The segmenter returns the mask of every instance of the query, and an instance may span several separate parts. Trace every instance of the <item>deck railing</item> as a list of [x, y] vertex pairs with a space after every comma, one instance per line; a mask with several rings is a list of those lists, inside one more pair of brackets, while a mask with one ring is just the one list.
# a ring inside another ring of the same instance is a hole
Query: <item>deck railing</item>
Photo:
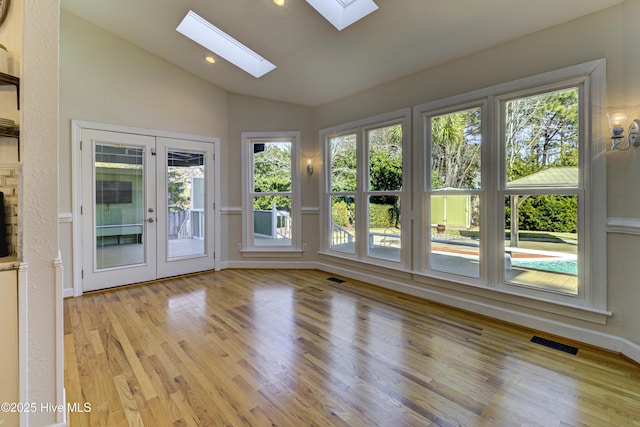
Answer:
[[332, 238], [332, 243], [331, 241], [332, 246], [343, 244], [349, 244], [354, 242], [354, 236], [348, 231], [337, 223], [333, 222], [331, 224], [332, 234], [331, 232]]

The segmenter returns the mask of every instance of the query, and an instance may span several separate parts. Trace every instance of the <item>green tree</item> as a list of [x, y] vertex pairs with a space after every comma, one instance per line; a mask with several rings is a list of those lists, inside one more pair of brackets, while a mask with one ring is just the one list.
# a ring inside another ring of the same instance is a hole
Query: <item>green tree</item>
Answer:
[[[544, 170], [556, 167], [577, 167], [579, 155], [579, 115], [578, 90], [574, 88], [512, 100], [506, 103], [506, 132], [505, 136], [506, 172], [508, 182]], [[527, 197], [518, 209], [518, 225], [521, 230], [564, 232], [577, 232], [578, 205], [576, 196], [539, 195]], [[506, 209], [506, 222], [510, 226], [510, 209], [507, 202]]]
[[369, 132], [369, 168], [370, 190], [375, 191], [400, 191], [402, 188], [402, 129], [401, 125], [396, 125], [388, 127], [376, 129]]
[[[265, 143], [263, 144], [254, 144], [253, 167], [253, 191], [257, 193], [266, 193], [291, 192], [291, 143]], [[278, 209], [290, 211], [291, 207], [291, 199], [289, 196], [273, 195], [266, 195], [254, 198], [253, 206], [257, 210], [270, 210], [275, 202]]]
[[169, 168], [168, 173], [168, 181], [167, 185], [169, 210], [186, 210], [189, 206], [190, 192], [186, 185], [185, 179], [186, 173], [180, 168]]
[[516, 99], [506, 103], [506, 169], [508, 182], [551, 167], [572, 166], [578, 166], [578, 134], [579, 130], [578, 111], [578, 89], [571, 89]]
[[350, 134], [331, 138], [330, 143], [331, 192], [352, 192], [357, 190], [357, 172], [356, 168], [357, 164], [356, 157], [356, 134]]
[[479, 178], [481, 155], [480, 109], [472, 109], [432, 118], [432, 166], [432, 189], [446, 188], [471, 189], [476, 187], [476, 182]]

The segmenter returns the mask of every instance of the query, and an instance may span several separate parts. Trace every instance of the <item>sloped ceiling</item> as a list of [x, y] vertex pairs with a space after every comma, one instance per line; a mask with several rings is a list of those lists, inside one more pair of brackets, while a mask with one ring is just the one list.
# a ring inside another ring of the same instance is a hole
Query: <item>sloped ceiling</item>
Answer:
[[[267, 0], [60, 0], [62, 8], [184, 69], [228, 91], [310, 106], [318, 106], [452, 60], [620, 3], [622, 0], [376, 0], [379, 9], [346, 29], [338, 31], [304, 0], [288, 0], [287, 7], [279, 8]], [[204, 61], [205, 49], [174, 31], [188, 10], [192, 10], [275, 64], [277, 68], [259, 79], [253, 77], [220, 58], [212, 65]]]

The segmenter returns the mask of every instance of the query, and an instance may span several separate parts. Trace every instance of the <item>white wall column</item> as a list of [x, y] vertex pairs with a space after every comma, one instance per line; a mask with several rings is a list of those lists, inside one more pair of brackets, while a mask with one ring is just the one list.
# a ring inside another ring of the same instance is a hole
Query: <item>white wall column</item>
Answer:
[[[57, 374], [63, 339], [57, 327], [63, 320], [61, 311], [56, 309], [56, 276], [61, 275], [56, 267], [59, 263], [58, 238], [58, 93], [58, 51], [60, 3], [55, 1], [24, 1], [23, 51], [21, 81], [21, 146], [22, 176], [21, 206], [19, 210], [23, 260], [28, 266], [28, 274], [26, 286], [26, 301], [21, 301], [19, 310], [26, 311], [26, 351], [28, 356], [21, 367], [21, 374], [26, 390], [20, 390], [27, 402], [58, 404], [62, 399], [61, 393], [63, 378]], [[23, 418], [23, 424], [30, 426], [44, 426], [53, 425], [62, 421], [60, 414], [54, 411], [36, 411]]]

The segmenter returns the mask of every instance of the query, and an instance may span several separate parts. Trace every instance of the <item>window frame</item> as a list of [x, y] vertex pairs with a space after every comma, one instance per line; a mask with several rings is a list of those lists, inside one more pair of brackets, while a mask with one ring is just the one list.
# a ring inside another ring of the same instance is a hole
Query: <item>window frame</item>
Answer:
[[[424, 173], [420, 176], [421, 187], [417, 197], [421, 202], [423, 214], [415, 217], [422, 219], [420, 223], [421, 248], [416, 254], [416, 265], [419, 272], [447, 280], [454, 280], [473, 285], [482, 285], [488, 283], [488, 270], [485, 263], [480, 262], [478, 277], [468, 276], [430, 267], [427, 253], [431, 251], [431, 241], [429, 237], [432, 224], [430, 199], [432, 195], [475, 195], [480, 197], [480, 228], [481, 236], [478, 251], [480, 260], [488, 258], [487, 239], [482, 235], [487, 234], [485, 230], [490, 226], [487, 220], [488, 215], [484, 214], [487, 210], [487, 188], [486, 183], [490, 178], [490, 172], [488, 163], [490, 144], [488, 140], [487, 122], [488, 118], [488, 102], [483, 99], [474, 99], [466, 102], [449, 105], [437, 105], [435, 109], [423, 112], [420, 116], [419, 121], [421, 129], [419, 135], [422, 152], [421, 161], [424, 166], [420, 168]], [[481, 157], [480, 161], [481, 179], [481, 186], [476, 189], [432, 189], [431, 163], [432, 153], [432, 118], [478, 108], [481, 113]]]
[[[579, 137], [578, 148], [578, 186], [569, 188], [555, 187], [540, 188], [535, 186], [525, 191], [527, 195], [574, 195], [578, 197], [578, 248], [577, 252], [578, 272], [578, 290], [576, 295], [570, 295], [514, 283], [506, 282], [504, 268], [496, 268], [496, 287], [505, 291], [515, 292], [534, 297], [541, 292], [545, 293], [547, 298], [568, 303], [579, 301], [582, 306], [587, 299], [588, 287], [585, 281], [585, 271], [581, 272], [587, 264], [584, 250], [588, 237], [586, 232], [588, 228], [585, 213], [589, 209], [585, 202], [588, 191], [584, 184], [590, 182], [586, 175], [585, 168], [588, 150], [587, 143], [591, 137], [587, 134], [585, 125], [587, 117], [586, 111], [589, 97], [585, 90], [586, 82], [583, 78], [571, 78], [564, 80], [509, 93], [495, 97], [495, 108], [497, 112], [499, 144], [498, 167], [499, 173], [497, 185], [498, 204], [509, 195], [522, 195], [525, 189], [509, 187], [506, 181], [506, 162], [504, 158], [506, 151], [505, 123], [506, 113], [506, 103], [513, 100], [574, 88], [578, 89], [578, 133]], [[496, 212], [497, 225], [499, 230], [506, 230], [506, 219], [504, 209]], [[505, 245], [495, 246], [497, 250], [496, 258], [505, 259]]]
[[[242, 146], [242, 187], [243, 191], [242, 212], [243, 224], [242, 253], [248, 255], [252, 253], [287, 254], [303, 252], [301, 233], [301, 200], [300, 183], [303, 172], [300, 168], [300, 145], [301, 135], [299, 131], [283, 131], [281, 132], [242, 132], [241, 136]], [[254, 183], [253, 169], [254, 170], [252, 146], [257, 143], [268, 143], [271, 142], [291, 142], [291, 190], [286, 192], [255, 192], [253, 187]], [[292, 221], [291, 238], [291, 245], [256, 245], [254, 241], [254, 229], [253, 198], [261, 196], [276, 196], [283, 195], [291, 197], [291, 217]]]
[[[412, 159], [411, 154], [412, 136], [411, 109], [407, 108], [320, 130], [319, 135], [324, 159], [323, 178], [320, 190], [321, 194], [321, 239], [320, 252], [324, 254], [406, 271], [411, 269], [410, 235], [412, 235], [411, 204]], [[399, 195], [401, 201], [400, 214], [401, 243], [400, 256], [399, 261], [370, 255], [367, 246], [369, 231], [369, 211], [368, 206], [369, 196], [388, 192], [372, 191], [369, 187], [369, 144], [367, 136], [368, 131], [400, 124], [402, 128], [402, 172], [403, 182], [401, 191], [388, 191]], [[356, 134], [356, 190], [347, 192], [331, 192], [331, 182], [330, 139], [350, 134]], [[331, 249], [330, 233], [332, 216], [330, 199], [334, 196], [345, 196], [354, 197], [355, 207], [355, 253], [350, 253]]]
[[[605, 60], [601, 59], [537, 75], [414, 107], [414, 131], [422, 149], [417, 169], [424, 172], [414, 174], [414, 182], [422, 182], [419, 190], [414, 191], [416, 226], [416, 235], [425, 236], [417, 242], [414, 255], [415, 277], [438, 278], [453, 282], [497, 291], [503, 294], [521, 296], [531, 299], [606, 314], [606, 144], [604, 139], [605, 71]], [[579, 87], [579, 121], [580, 131], [579, 154], [579, 185], [566, 194], [579, 194], [579, 249], [579, 295], [558, 294], [549, 291], [505, 284], [503, 267], [504, 249], [504, 205], [504, 195], [513, 192], [506, 187], [504, 152], [504, 104], [509, 100], [572, 87]], [[430, 165], [426, 127], [429, 122], [427, 118], [436, 116], [447, 111], [460, 111], [478, 102], [486, 102], [486, 118], [483, 112], [482, 187], [484, 213], [480, 222], [484, 236], [485, 255], [488, 259], [485, 271], [481, 268], [480, 280], [475, 280], [457, 275], [430, 270], [426, 258], [427, 211], [429, 202], [426, 197], [430, 176], [425, 175]]]

